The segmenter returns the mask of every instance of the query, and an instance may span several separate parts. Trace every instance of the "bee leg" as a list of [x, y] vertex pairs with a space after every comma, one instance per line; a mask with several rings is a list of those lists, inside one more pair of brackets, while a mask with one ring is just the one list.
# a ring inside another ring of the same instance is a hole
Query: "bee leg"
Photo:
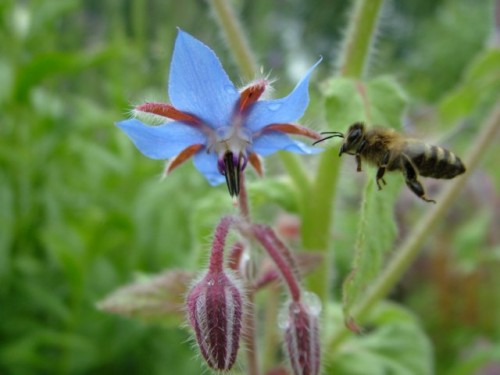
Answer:
[[436, 201], [426, 197], [425, 190], [421, 183], [418, 181], [417, 174], [415, 168], [406, 155], [403, 155], [402, 160], [402, 165], [403, 173], [405, 177], [405, 181], [410, 190], [423, 200], [427, 202], [436, 203]]
[[380, 166], [377, 171], [376, 177], [376, 181], [378, 189], [379, 190], [383, 190], [379, 181], [381, 180], [385, 186], [387, 184], [383, 178], [384, 173], [385, 175], [385, 170], [386, 168], [382, 166]]
[[357, 172], [361, 172], [362, 171], [361, 164], [361, 158], [359, 154], [356, 154], [355, 157], [357, 165]]
[[361, 172], [362, 171], [361, 164], [361, 157], [360, 155], [366, 145], [366, 141], [364, 140], [363, 139], [358, 147], [357, 147], [355, 156], [357, 164], [357, 172]]
[[376, 181], [378, 189], [378, 190], [382, 190], [382, 188], [379, 181], [381, 180], [385, 186], [386, 182], [383, 177], [385, 173], [386, 169], [387, 166], [390, 159], [390, 152], [386, 152], [382, 159], [382, 160], [377, 171], [376, 177]]

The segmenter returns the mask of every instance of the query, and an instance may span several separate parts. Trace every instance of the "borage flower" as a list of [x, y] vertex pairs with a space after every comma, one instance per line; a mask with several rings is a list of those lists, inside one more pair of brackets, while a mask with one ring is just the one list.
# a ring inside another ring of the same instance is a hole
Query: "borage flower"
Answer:
[[260, 79], [239, 91], [228, 77], [214, 52], [201, 42], [180, 29], [175, 44], [170, 70], [168, 93], [172, 104], [160, 103], [147, 103], [137, 106], [133, 112], [150, 114], [161, 117], [164, 121], [163, 125], [153, 126], [147, 125], [136, 119], [123, 120], [117, 124], [131, 139], [139, 150], [145, 155], [153, 159], [170, 159], [165, 171], [166, 175], [189, 158], [193, 157], [195, 166], [206, 178], [211, 185], [222, 183], [225, 179], [231, 196], [238, 196], [240, 188], [240, 174], [249, 162], [259, 174], [263, 174], [259, 156], [267, 156], [279, 150], [284, 150], [302, 154], [316, 153], [320, 150], [290, 138], [288, 134], [305, 136], [316, 140], [320, 138], [319, 134], [306, 128], [292, 123], [302, 116], [308, 104], [308, 84], [310, 75], [320, 61], [308, 70], [305, 76], [287, 97], [273, 100], [259, 100], [270, 83], [265, 79]]

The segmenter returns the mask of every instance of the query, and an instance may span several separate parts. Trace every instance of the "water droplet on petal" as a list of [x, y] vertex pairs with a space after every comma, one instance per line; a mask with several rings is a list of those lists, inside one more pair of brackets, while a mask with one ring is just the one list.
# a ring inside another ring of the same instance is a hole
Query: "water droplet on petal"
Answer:
[[271, 111], [275, 111], [279, 110], [282, 106], [282, 103], [271, 103], [267, 105], [267, 108]]
[[290, 325], [289, 314], [289, 305], [287, 304], [286, 303], [285, 307], [280, 310], [278, 316], [278, 325], [280, 329], [284, 330], [288, 329]]
[[317, 295], [311, 292], [304, 292], [303, 297], [303, 304], [307, 306], [308, 308], [310, 313], [318, 317], [321, 312], [322, 308], [322, 306], [321, 301]]

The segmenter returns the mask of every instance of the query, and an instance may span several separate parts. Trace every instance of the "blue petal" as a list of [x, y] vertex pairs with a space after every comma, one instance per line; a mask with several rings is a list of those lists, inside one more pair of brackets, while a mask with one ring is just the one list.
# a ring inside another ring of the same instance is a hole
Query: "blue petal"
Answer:
[[138, 149], [146, 156], [153, 159], [166, 159], [175, 156], [188, 146], [195, 144], [206, 144], [206, 137], [204, 134], [192, 127], [179, 122], [170, 122], [166, 124], [158, 126], [149, 126], [136, 119], [129, 119], [117, 123], [117, 126], [123, 130], [133, 142]]
[[184, 31], [179, 30], [174, 49], [170, 68], [169, 85], [168, 90], [171, 103], [179, 110], [193, 114], [200, 118], [213, 128], [228, 125], [236, 102], [239, 98], [239, 92], [228, 77], [215, 53], [207, 46]]
[[294, 140], [287, 135], [282, 133], [273, 131], [274, 132], [265, 133], [253, 140], [253, 151], [262, 156], [267, 156], [277, 151], [282, 150], [302, 154], [315, 154], [323, 151], [323, 149], [309, 146], [299, 141]]
[[205, 150], [201, 150], [194, 155], [193, 162], [198, 171], [203, 174], [208, 181], [213, 187], [224, 182], [225, 178], [218, 170], [217, 166], [218, 160], [216, 153], [209, 153]]
[[280, 99], [259, 101], [254, 104], [246, 121], [246, 127], [255, 132], [268, 125], [276, 123], [290, 123], [299, 119], [305, 111], [309, 102], [308, 87], [310, 75], [322, 59], [321, 59], [309, 69], [303, 79], [297, 85], [293, 91], [286, 97]]

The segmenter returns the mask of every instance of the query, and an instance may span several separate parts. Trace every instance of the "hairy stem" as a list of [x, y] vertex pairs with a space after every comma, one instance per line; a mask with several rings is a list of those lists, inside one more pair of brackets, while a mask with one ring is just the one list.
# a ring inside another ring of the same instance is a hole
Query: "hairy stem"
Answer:
[[341, 75], [348, 77], [362, 78], [367, 68], [370, 54], [375, 37], [379, 15], [383, 0], [356, 0], [355, 2], [345, 40], [339, 66]]
[[[331, 149], [326, 151], [321, 155], [316, 177], [310, 195], [312, 201], [307, 204], [306, 212], [303, 217], [303, 244], [306, 249], [320, 251], [329, 256], [328, 247], [333, 219], [332, 213], [340, 163], [335, 151]], [[355, 0], [354, 8], [349, 21], [348, 31], [344, 41], [339, 62], [341, 75], [360, 79], [367, 67], [370, 50], [374, 39], [379, 15], [383, 0]], [[330, 279], [329, 268], [330, 263], [328, 256], [318, 270], [308, 278], [309, 288], [319, 296], [322, 302], [326, 304], [329, 294], [328, 283]]]
[[293, 269], [294, 261], [290, 265], [291, 254], [288, 250], [284, 251], [285, 255], [277, 246], [284, 246], [282, 242], [276, 243], [277, 238], [271, 228], [264, 225], [259, 225], [255, 224], [252, 228], [253, 235], [262, 246], [273, 261], [276, 267], [280, 272], [284, 281], [288, 288], [293, 301], [299, 301], [301, 297], [301, 289], [298, 280], [296, 276], [297, 272]]
[[252, 53], [247, 40], [244, 35], [242, 26], [234, 13], [234, 11], [230, 5], [228, 0], [210, 0], [209, 3], [214, 11], [218, 23], [220, 28], [223, 32], [226, 40], [239, 68], [245, 79], [249, 80], [254, 78], [257, 71], [258, 70], [256, 61]]
[[[365, 318], [375, 304], [385, 297], [392, 289], [416, 257], [420, 248], [451, 205], [455, 201], [458, 194], [477, 165], [486, 148], [495, 140], [495, 134], [500, 127], [500, 101], [495, 106], [469, 150], [464, 160], [467, 170], [465, 175], [452, 180], [437, 198], [437, 203], [420, 221], [413, 232], [401, 245], [388, 265], [385, 270], [365, 296], [352, 310], [352, 317], [360, 322]], [[329, 349], [334, 350], [350, 333], [345, 328], [338, 331], [331, 341]]]
[[210, 272], [214, 273], [218, 273], [222, 272], [224, 265], [224, 251], [226, 239], [230, 228], [234, 221], [234, 218], [230, 216], [224, 216], [221, 220], [216, 228], [213, 241], [210, 258], [209, 267]]

